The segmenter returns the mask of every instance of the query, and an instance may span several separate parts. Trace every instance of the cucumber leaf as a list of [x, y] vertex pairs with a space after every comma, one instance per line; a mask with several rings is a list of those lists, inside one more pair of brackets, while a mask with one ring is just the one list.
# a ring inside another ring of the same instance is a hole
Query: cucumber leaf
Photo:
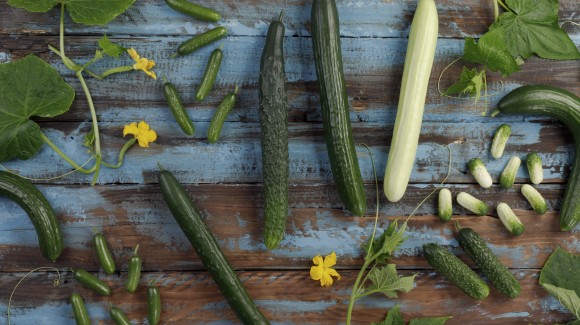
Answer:
[[580, 275], [578, 271], [580, 268], [580, 255], [574, 255], [558, 247], [555, 252], [551, 254], [541, 271], [539, 282], [551, 295], [558, 299], [558, 301], [578, 318], [580, 318]]
[[371, 283], [367, 288], [367, 291], [374, 291], [382, 293], [391, 298], [397, 298], [397, 291], [404, 292], [410, 292], [414, 287], [414, 281], [415, 275], [409, 276], [398, 276], [395, 264], [389, 264], [386, 266], [372, 269], [368, 276]]
[[110, 41], [106, 34], [98, 41], [99, 48], [100, 47], [103, 51], [104, 53], [112, 57], [114, 57], [118, 59], [125, 51], [126, 53], [126, 48], [123, 47], [117, 44]]
[[465, 37], [464, 53], [462, 58], [466, 61], [474, 63], [479, 63], [484, 65], [492, 71], [499, 71], [505, 77], [512, 73], [520, 70], [518, 65], [514, 57], [508, 50], [504, 41], [502, 32], [498, 29], [485, 33], [476, 44], [474, 39], [470, 37]]
[[387, 314], [386, 319], [379, 323], [373, 322], [372, 321], [371, 325], [405, 325], [405, 323], [400, 312], [400, 309], [398, 303], [397, 305], [390, 310], [389, 310]]
[[481, 96], [481, 91], [484, 85], [485, 68], [478, 72], [477, 68], [469, 69], [464, 66], [460, 76], [460, 80], [455, 83], [445, 90], [444, 95], [450, 95], [455, 94], [462, 95], [467, 94], [471, 97], [475, 97], [475, 104]]
[[498, 18], [497, 22], [490, 26], [490, 31], [498, 30], [502, 33], [509, 52], [515, 57], [521, 56], [524, 60], [535, 54], [542, 58], [559, 60], [580, 59], [580, 53], [573, 42], [564, 30], [559, 27], [558, 20], [558, 10], [559, 8], [557, 0], [537, 0], [533, 1], [525, 0], [507, 0], [506, 3], [511, 11], [504, 12]]
[[410, 321], [409, 325], [441, 325], [445, 324], [446, 321], [452, 318], [452, 316], [444, 316], [442, 317], [422, 318], [420, 318], [414, 319]]
[[566, 308], [577, 318], [580, 318], [580, 299], [575, 291], [562, 288], [546, 283], [541, 285], [548, 291], [548, 293], [554, 297]]
[[9, 0], [8, 2], [11, 6], [24, 9], [33, 12], [47, 12], [58, 4], [64, 4], [71, 17], [74, 22], [89, 25], [103, 25], [108, 23], [131, 6], [136, 0]]
[[376, 256], [375, 263], [380, 264], [386, 264], [388, 260], [392, 258], [392, 254], [407, 238], [404, 234], [407, 225], [406, 221], [398, 230], [397, 228], [398, 224], [397, 220], [394, 220], [378, 239], [373, 240], [369, 251], [369, 243], [366, 243], [363, 247], [364, 251], [368, 253], [365, 258], [367, 259]]
[[46, 62], [31, 53], [23, 59], [13, 62], [0, 64], [0, 161], [5, 161], [13, 159], [28, 159], [34, 156], [43, 144], [40, 126], [29, 118], [34, 116], [43, 117], [52, 117], [60, 115], [69, 110], [75, 96], [75, 90], [65, 82], [56, 70]]

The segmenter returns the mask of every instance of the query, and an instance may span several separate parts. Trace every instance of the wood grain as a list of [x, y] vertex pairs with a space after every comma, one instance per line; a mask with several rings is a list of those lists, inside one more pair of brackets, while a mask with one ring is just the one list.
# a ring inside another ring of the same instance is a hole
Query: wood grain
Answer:
[[[60, 324], [74, 324], [68, 299], [71, 293], [78, 292], [83, 296], [93, 323], [112, 324], [108, 314], [109, 302], [121, 307], [131, 320], [141, 323], [146, 320], [146, 284], [153, 280], [160, 288], [162, 303], [161, 324], [227, 324], [239, 322], [206, 272], [166, 272], [144, 273], [140, 288], [133, 294], [126, 293], [122, 285], [126, 279], [126, 272], [110, 276], [98, 275], [112, 286], [113, 292], [110, 297], [101, 297], [78, 285], [68, 271], [62, 274], [63, 285], [52, 288], [52, 282], [56, 277], [55, 273], [35, 275], [21, 285], [14, 296], [12, 315], [13, 324], [34, 323], [41, 324], [58, 320]], [[395, 301], [380, 295], [373, 295], [357, 301], [353, 314], [353, 321], [356, 325], [382, 321], [389, 309], [398, 304], [406, 321], [416, 317], [453, 316], [446, 324], [489, 324], [560, 323], [572, 320], [568, 313], [538, 285], [538, 270], [518, 270], [514, 272], [522, 287], [521, 295], [515, 299], [505, 298], [493, 288], [490, 295], [485, 301], [474, 301], [436, 274], [429, 271], [402, 272], [402, 276], [416, 274], [416, 286], [411, 292], [402, 294]], [[339, 270], [342, 278], [329, 287], [323, 287], [309, 278], [308, 270], [284, 271], [244, 271], [238, 273], [250, 295], [257, 298], [256, 304], [273, 323], [314, 324], [337, 324], [344, 322], [350, 291], [357, 274], [357, 270]], [[5, 294], [23, 273], [0, 276], [1, 304], [6, 305]], [[37, 294], [39, 289], [43, 291], [42, 295]], [[6, 319], [3, 313], [0, 320]]]

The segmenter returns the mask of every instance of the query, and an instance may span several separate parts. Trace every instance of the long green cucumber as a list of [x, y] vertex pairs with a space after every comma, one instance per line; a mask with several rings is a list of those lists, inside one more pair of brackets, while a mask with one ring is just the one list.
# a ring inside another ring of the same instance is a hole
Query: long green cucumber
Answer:
[[273, 249], [278, 246], [284, 235], [288, 212], [289, 159], [288, 142], [288, 105], [286, 79], [285, 75], [283, 43], [285, 27], [281, 20], [283, 15], [281, 13], [279, 19], [270, 23], [260, 62], [259, 96], [261, 138], [264, 205], [264, 241], [267, 248]]
[[54, 262], [60, 256], [63, 246], [63, 238], [55, 215], [51, 206], [45, 196], [31, 183], [27, 180], [15, 174], [3, 171], [0, 171], [0, 195], [7, 197], [19, 205], [28, 215], [36, 231], [39, 243], [41, 254], [47, 259]]
[[573, 230], [580, 221], [580, 98], [574, 94], [560, 88], [546, 85], [526, 85], [518, 88], [512, 91], [502, 98], [496, 107], [501, 113], [516, 114], [543, 115], [549, 116], [557, 119], [565, 125], [566, 125], [572, 134], [575, 146], [575, 156], [565, 191], [560, 213], [560, 224], [562, 231]]
[[259, 310], [247, 292], [240, 280], [227, 260], [218, 244], [204, 222], [202, 217], [194, 205], [185, 189], [169, 171], [161, 170], [159, 174], [159, 181], [163, 198], [175, 219], [195, 250], [198, 257], [206, 267], [234, 312], [244, 324], [269, 324], [269, 322]]
[[366, 211], [366, 197], [356, 152], [352, 135], [347, 92], [343, 69], [339, 29], [339, 19], [337, 9], [334, 0], [314, 0], [312, 5], [311, 16], [313, 49], [320, 94], [320, 100], [325, 140], [328, 152], [333, 177], [339, 194], [346, 208], [357, 216], [362, 216]]

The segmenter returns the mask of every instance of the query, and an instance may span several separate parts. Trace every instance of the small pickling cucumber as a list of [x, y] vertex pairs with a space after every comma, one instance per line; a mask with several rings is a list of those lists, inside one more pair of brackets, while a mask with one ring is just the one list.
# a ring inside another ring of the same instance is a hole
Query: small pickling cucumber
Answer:
[[575, 156], [570, 175], [568, 180], [560, 213], [560, 224], [561, 230], [566, 231], [573, 230], [580, 221], [580, 98], [576, 95], [563, 89], [551, 86], [543, 85], [526, 85], [518, 88], [512, 91], [501, 99], [497, 106], [498, 110], [502, 113], [515, 114], [544, 115], [552, 117], [557, 119], [567, 126], [571, 133], [574, 141], [575, 151]]
[[214, 84], [222, 62], [223, 54], [221, 48], [223, 45], [222, 43], [219, 48], [215, 49], [211, 54], [207, 64], [200, 84], [195, 95], [195, 99], [198, 101], [203, 101], [207, 96], [211, 90]]
[[492, 142], [491, 151], [492, 156], [496, 159], [500, 158], [503, 154], [506, 144], [511, 133], [511, 127], [506, 124], [501, 124], [496, 131]]
[[490, 290], [488, 286], [470, 267], [446, 249], [435, 243], [431, 243], [423, 245], [423, 253], [428, 263], [438, 272], [444, 276], [447, 280], [460, 289], [472, 298], [478, 300], [483, 300], [488, 296]]
[[487, 214], [488, 208], [487, 204], [471, 195], [465, 192], [460, 192], [456, 198], [459, 205], [472, 212], [478, 215], [483, 216]]
[[100, 295], [105, 296], [111, 296], [111, 290], [109, 286], [95, 276], [88, 272], [82, 269], [74, 269], [73, 274], [74, 278], [82, 285], [87, 288], [95, 292]]
[[138, 286], [141, 274], [142, 262], [141, 258], [138, 254], [139, 245], [137, 245], [134, 251], [134, 253], [129, 262], [128, 277], [126, 285], [126, 291], [131, 293], [135, 292]]
[[439, 218], [443, 221], [448, 221], [451, 219], [452, 215], [452, 195], [450, 191], [446, 188], [442, 188], [439, 192], [438, 201], [438, 214]]
[[110, 250], [107, 242], [103, 234], [99, 233], [96, 233], [93, 238], [94, 245], [97, 255], [99, 262], [105, 273], [109, 274], [113, 274], [116, 270], [114, 259]]
[[156, 325], [159, 321], [161, 313], [161, 299], [160, 292], [158, 287], [152, 284], [150, 284], [147, 290], [147, 316], [149, 325]]
[[211, 120], [210, 125], [208, 129], [208, 143], [214, 143], [218, 141], [224, 123], [227, 116], [232, 109], [236, 102], [238, 91], [238, 86], [236, 86], [235, 91], [227, 94], [217, 108]]
[[45, 258], [53, 262], [60, 256], [63, 246], [63, 239], [56, 217], [52, 208], [45, 196], [31, 183], [27, 180], [15, 174], [4, 171], [0, 171], [0, 195], [4, 196], [15, 202], [26, 212], [32, 223], [36, 231], [41, 253]]
[[496, 209], [500, 220], [507, 230], [514, 236], [518, 236], [524, 232], [525, 228], [523, 224], [519, 218], [515, 214], [511, 208], [506, 203], [500, 202]]
[[131, 321], [128, 318], [125, 314], [120, 308], [112, 306], [110, 310], [110, 315], [117, 325], [132, 325]]
[[528, 184], [524, 184], [521, 188], [521, 192], [528, 201], [532, 207], [535, 212], [539, 214], [544, 214], [547, 210], [547, 205], [542, 195], [532, 186]]
[[512, 187], [514, 183], [515, 179], [521, 163], [521, 158], [515, 156], [510, 159], [502, 172], [500, 176], [500, 184], [502, 188], [508, 189]]
[[485, 165], [481, 159], [477, 158], [473, 158], [468, 162], [468, 166], [469, 170], [472, 175], [476, 180], [481, 187], [485, 188], [490, 188], [493, 183], [492, 179]]
[[217, 12], [213, 10], [193, 3], [186, 0], [165, 0], [169, 7], [175, 10], [198, 19], [205, 21], [212, 22], [216, 22], [221, 19], [221, 15]]
[[226, 27], [220, 26], [197, 35], [181, 43], [178, 48], [177, 53], [173, 56], [180, 55], [186, 55], [191, 53], [200, 48], [210, 44], [226, 36], [227, 35], [227, 31]]
[[536, 185], [541, 183], [543, 180], [543, 165], [542, 160], [538, 153], [533, 153], [527, 154], [526, 163], [531, 182]]
[[90, 319], [83, 300], [79, 294], [73, 293], [70, 298], [70, 303], [73, 310], [73, 314], [75, 321], [77, 325], [91, 325]]
[[164, 78], [163, 90], [164, 96], [173, 115], [176, 121], [184, 133], [191, 136], [195, 134], [195, 128], [192, 121], [187, 112], [181, 100], [179, 92], [175, 86]]
[[475, 263], [490, 280], [495, 287], [504, 295], [511, 298], [517, 297], [520, 293], [521, 289], [517, 280], [509, 270], [501, 262], [498, 258], [488, 246], [481, 236], [471, 228], [462, 228], [459, 232], [457, 238], [459, 245], [463, 250]]

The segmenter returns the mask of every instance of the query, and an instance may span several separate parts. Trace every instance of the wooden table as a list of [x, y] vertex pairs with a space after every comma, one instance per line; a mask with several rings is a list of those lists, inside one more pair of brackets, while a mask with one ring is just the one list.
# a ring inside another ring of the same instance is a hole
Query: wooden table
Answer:
[[[215, 89], [204, 103], [194, 103], [193, 94], [213, 45], [182, 58], [168, 59], [181, 41], [212, 26], [175, 12], [159, 0], [141, 0], [107, 26], [86, 27], [66, 20], [67, 55], [82, 63], [95, 52], [96, 42], [104, 32], [115, 41], [157, 62], [156, 74], [167, 76], [181, 91], [197, 130], [194, 138], [181, 134], [162, 96], [161, 85], [138, 71], [101, 80], [88, 79], [99, 117], [105, 156], [112, 161], [123, 144], [122, 125], [145, 120], [160, 134], [158, 140], [147, 149], [135, 147], [128, 152], [124, 166], [120, 170], [103, 169], [96, 185], [90, 186], [91, 177], [80, 174], [35, 183], [54, 206], [65, 237], [65, 250], [54, 265], [41, 258], [34, 229], [25, 213], [11, 201], [0, 199], [0, 319], [5, 322], [9, 294], [20, 278], [35, 267], [52, 266], [62, 270], [62, 286], [52, 287], [56, 272], [36, 273], [23, 282], [12, 299], [13, 324], [73, 324], [68, 295], [80, 291], [95, 323], [111, 324], [107, 309], [110, 302], [122, 308], [137, 325], [146, 322], [145, 285], [153, 280], [160, 286], [163, 302], [163, 324], [227, 324], [237, 320], [163, 202], [157, 180], [157, 161], [175, 173], [188, 190], [247, 289], [267, 317], [277, 324], [343, 324], [350, 291], [362, 262], [360, 246], [371, 235], [376, 195], [370, 159], [364, 147], [357, 148], [369, 206], [365, 217], [355, 217], [345, 211], [335, 190], [323, 138], [316, 78], [310, 38], [310, 1], [222, 1], [220, 6], [208, 0], [197, 2], [220, 10], [230, 34], [223, 46], [225, 56]], [[526, 83], [547, 83], [580, 93], [580, 62], [529, 59], [519, 72], [505, 79], [491, 73], [488, 98], [475, 104], [470, 100], [441, 97], [437, 91], [437, 79], [443, 69], [462, 53], [464, 36], [480, 36], [493, 20], [493, 4], [476, 1], [438, 0], [440, 30], [436, 58], [431, 78], [417, 158], [407, 193], [401, 203], [388, 203], [381, 192], [379, 227], [384, 228], [395, 218], [405, 217], [445, 176], [448, 164], [446, 145], [452, 150], [452, 169], [447, 186], [454, 194], [466, 190], [494, 206], [500, 201], [507, 202], [523, 220], [527, 231], [517, 238], [509, 236], [492, 209], [487, 217], [476, 217], [456, 205], [453, 219], [478, 231], [522, 283], [522, 294], [516, 299], [505, 298], [494, 289], [484, 302], [473, 301], [432, 270], [421, 255], [421, 246], [432, 241], [445, 245], [467, 261], [453, 237], [454, 223], [441, 223], [436, 215], [436, 195], [427, 200], [409, 224], [408, 238], [394, 260], [403, 274], [416, 274], [416, 288], [394, 300], [375, 294], [360, 301], [355, 306], [354, 321], [365, 324], [382, 320], [389, 309], [399, 303], [406, 320], [416, 317], [453, 315], [448, 324], [517, 324], [566, 322], [573, 317], [538, 285], [539, 271], [549, 254], [559, 246], [578, 254], [578, 231], [559, 232], [558, 211], [574, 153], [570, 133], [559, 123], [548, 118], [515, 116], [481, 117], [508, 91]], [[416, 1], [339, 1], [343, 54], [355, 141], [369, 144], [382, 181], [394, 121], [409, 27]], [[279, 248], [269, 252], [262, 243], [262, 216], [260, 134], [258, 119], [258, 68], [267, 24], [285, 11], [286, 35], [285, 46], [289, 96], [291, 179], [287, 234]], [[0, 62], [10, 62], [33, 52], [57, 68], [78, 93], [70, 113], [40, 122], [43, 132], [79, 162], [88, 158], [81, 141], [90, 128], [90, 112], [77, 80], [47, 48], [47, 44], [58, 44], [58, 9], [40, 15], [9, 7], [4, 0], [0, 5]], [[490, 189], [479, 188], [465, 169], [469, 158], [481, 157], [496, 180], [508, 159], [515, 154], [521, 157], [535, 150], [543, 156], [545, 180], [539, 187], [548, 203], [549, 212], [541, 216], [535, 215], [518, 190], [529, 178], [523, 167], [512, 190], [502, 190], [497, 183]], [[32, 160], [8, 162], [5, 166], [31, 178], [48, 178], [71, 170], [47, 146]], [[241, 87], [239, 101], [227, 120], [219, 143], [211, 145], [206, 142], [207, 127], [218, 102], [237, 85]], [[337, 253], [340, 279], [330, 288], [308, 278], [313, 256]], [[92, 246], [93, 228], [105, 233], [121, 271], [108, 277], [99, 268]], [[76, 284], [67, 268], [80, 267], [93, 272], [113, 286], [113, 295], [102, 298]], [[124, 291], [128, 258], [139, 243], [145, 269], [138, 292], [130, 295]], [[488, 152], [494, 131], [500, 123], [510, 123], [512, 132], [504, 157], [495, 161]], [[572, 0], [560, 0], [560, 20], [577, 20], [578, 4]], [[460, 64], [455, 64], [441, 78], [446, 87], [459, 75]], [[580, 44], [580, 28], [569, 24], [564, 26], [576, 44]], [[120, 63], [105, 59], [95, 69], [104, 70]]]

